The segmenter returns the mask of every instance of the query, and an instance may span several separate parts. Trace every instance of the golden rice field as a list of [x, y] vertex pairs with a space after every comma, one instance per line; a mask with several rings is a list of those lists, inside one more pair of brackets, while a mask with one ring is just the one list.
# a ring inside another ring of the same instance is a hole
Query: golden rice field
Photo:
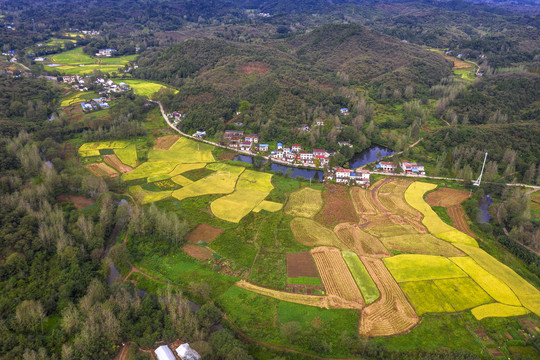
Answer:
[[144, 205], [149, 203], [159, 201], [167, 198], [171, 196], [172, 191], [148, 191], [144, 189], [139, 185], [129, 187], [129, 192], [135, 196], [140, 203]]
[[237, 281], [236, 286], [243, 288], [262, 295], [267, 296], [281, 300], [300, 304], [324, 308], [328, 308], [330, 307], [326, 296], [305, 295], [270, 289], [265, 287], [258, 286], [254, 284], [242, 280], [238, 282]]
[[148, 162], [163, 161], [182, 163], [205, 163], [214, 162], [215, 160], [212, 154], [213, 146], [204, 143], [200, 143], [181, 136], [168, 150], [150, 150], [148, 153]]
[[497, 303], [482, 305], [471, 310], [471, 312], [477, 320], [481, 320], [488, 317], [507, 317], [524, 315], [528, 313], [527, 309], [522, 307], [513, 306]]
[[467, 277], [467, 274], [447, 258], [440, 256], [423, 255], [407, 254], [403, 254], [383, 259], [383, 261], [397, 282], [428, 280], [462, 277]]
[[123, 174], [122, 179], [125, 181], [136, 180], [158, 175], [167, 175], [173, 171], [178, 164], [174, 162], [160, 161], [155, 161], [153, 162], [146, 162], [140, 165], [131, 172], [129, 173]]
[[260, 203], [252, 210], [257, 213], [263, 210], [270, 212], [276, 212], [282, 209], [283, 208], [283, 204], [275, 202], [265, 200]]
[[129, 141], [105, 141], [101, 142], [89, 142], [84, 144], [80, 147], [78, 151], [80, 156], [85, 157], [95, 156], [99, 156], [100, 154], [99, 150], [125, 148], [132, 143]]
[[376, 214], [375, 209], [369, 200], [369, 192], [359, 187], [353, 187], [349, 190], [353, 205], [356, 211], [360, 215], [372, 215]]
[[284, 209], [285, 213], [294, 216], [302, 217], [311, 218], [317, 214], [321, 209], [323, 205], [323, 201], [321, 191], [306, 187], [291, 194]]

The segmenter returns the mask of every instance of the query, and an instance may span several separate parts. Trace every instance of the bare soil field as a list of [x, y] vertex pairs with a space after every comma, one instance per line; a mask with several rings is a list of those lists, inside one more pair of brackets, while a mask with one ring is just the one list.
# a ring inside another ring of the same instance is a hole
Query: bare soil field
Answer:
[[356, 211], [360, 215], [372, 215], [376, 214], [375, 210], [373, 206], [369, 200], [369, 192], [359, 187], [352, 187], [350, 190], [350, 194], [354, 206]]
[[449, 207], [459, 205], [470, 197], [470, 193], [466, 191], [448, 188], [441, 188], [429, 193], [425, 198], [426, 202], [431, 206], [436, 206]]
[[309, 252], [301, 252], [303, 253], [291, 254], [287, 254], [287, 276], [291, 278], [304, 277], [320, 277], [316, 267], [314, 260]]
[[169, 150], [169, 148], [181, 137], [178, 135], [165, 135], [167, 136], [160, 137], [155, 139], [155, 144], [153, 148], [153, 150]]
[[255, 74], [259, 75], [263, 75], [270, 71], [270, 68], [268, 64], [260, 62], [252, 62], [241, 65], [237, 71], [242, 74], [249, 75]]
[[215, 240], [223, 231], [223, 229], [216, 228], [206, 224], [199, 224], [196, 228], [186, 235], [186, 239], [193, 244], [197, 244], [200, 242], [211, 244], [213, 240]]
[[104, 163], [96, 163], [92, 164], [84, 165], [84, 167], [90, 171], [95, 175], [101, 177], [115, 177], [119, 175], [118, 171], [117, 173], [113, 168]]
[[334, 229], [334, 231], [341, 242], [347, 247], [344, 250], [354, 251], [359, 257], [364, 256], [383, 257], [390, 256], [390, 254], [380, 241], [375, 237], [363, 231], [356, 224], [345, 223], [337, 225]]
[[211, 251], [205, 247], [198, 245], [197, 245], [190, 243], [186, 243], [182, 248], [184, 252], [191, 256], [192, 257], [200, 261], [204, 261], [212, 257], [212, 251]]
[[364, 306], [363, 298], [357, 285], [341, 255], [340, 249], [329, 247], [318, 247], [310, 251], [314, 259], [320, 274], [323, 283], [328, 295], [337, 297], [345, 300], [349, 302], [357, 304], [356, 308], [360, 308]]
[[380, 298], [376, 301], [363, 309], [360, 320], [359, 333], [364, 336], [376, 337], [377, 336], [390, 336], [406, 332], [413, 328], [419, 321], [418, 317], [399, 286], [385, 266], [381, 259], [362, 257], [361, 260], [380, 291]]
[[347, 188], [346, 186], [334, 185], [328, 185], [323, 193], [323, 197], [325, 204], [323, 210], [316, 216], [316, 220], [320, 223], [332, 227], [340, 223], [349, 222], [357, 222], [358, 218]]
[[451, 218], [453, 222], [453, 226], [464, 233], [474, 238], [478, 238], [472, 231], [469, 227], [466, 220], [467, 218], [465, 213], [461, 205], [457, 205], [448, 208], [447, 211], [448, 214]]
[[56, 200], [61, 203], [69, 202], [73, 203], [74, 207], [78, 210], [80, 210], [88, 206], [95, 204], [95, 201], [92, 199], [77, 195], [61, 194], [56, 197]]
[[127, 173], [133, 171], [133, 168], [121, 162], [117, 155], [111, 154], [113, 155], [105, 155], [103, 156], [104, 162], [117, 170], [122, 174]]

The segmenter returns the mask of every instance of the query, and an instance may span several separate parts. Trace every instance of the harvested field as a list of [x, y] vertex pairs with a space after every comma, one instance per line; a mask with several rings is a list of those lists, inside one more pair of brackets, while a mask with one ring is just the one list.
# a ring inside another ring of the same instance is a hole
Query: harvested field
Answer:
[[365, 303], [369, 304], [373, 302], [379, 298], [380, 294], [375, 284], [369, 275], [369, 274], [357, 255], [353, 252], [343, 251], [342, 256], [346, 263], [353, 277], [363, 296]]
[[333, 229], [338, 238], [344, 246], [340, 248], [351, 251], [361, 256], [385, 257], [391, 255], [378, 239], [361, 230], [356, 224], [343, 223], [338, 225]]
[[380, 292], [380, 299], [376, 301], [362, 310], [359, 329], [359, 333], [364, 336], [376, 337], [377, 336], [389, 336], [407, 332], [419, 322], [418, 317], [399, 286], [380, 259], [365, 257], [360, 258]]
[[512, 306], [498, 303], [494, 303], [492, 304], [482, 305], [471, 310], [471, 312], [477, 320], [481, 320], [488, 317], [504, 317], [517, 316], [524, 315], [528, 313], [526, 308], [516, 306]]
[[265, 200], [260, 203], [253, 210], [253, 212], [257, 212], [257, 213], [263, 210], [270, 212], [276, 212], [282, 209], [283, 205], [283, 204]]
[[431, 206], [440, 206], [448, 208], [457, 205], [459, 205], [470, 197], [470, 193], [466, 191], [448, 188], [440, 188], [436, 190], [427, 194], [425, 201]]
[[101, 177], [115, 177], [119, 175], [117, 171], [116, 171], [105, 163], [94, 163], [92, 164], [84, 165], [84, 167], [90, 171], [95, 175]]
[[455, 227], [460, 231], [474, 238], [478, 238], [470, 229], [468, 225], [466, 220], [467, 218], [465, 213], [461, 205], [457, 205], [448, 208], [447, 211], [453, 222], [454, 227]]
[[180, 137], [179, 135], [167, 135], [165, 136], [156, 138], [155, 140], [155, 144], [153, 148], [153, 150], [168, 150], [173, 144], [177, 142]]
[[385, 247], [390, 250], [399, 251], [405, 253], [429, 255], [436, 255], [449, 257], [450, 256], [464, 256], [464, 254], [458, 249], [449, 243], [439, 239], [430, 234], [414, 234], [410, 233], [410, 234], [386, 237], [381, 237], [380, 240]]
[[70, 202], [71, 202], [76, 209], [79, 210], [92, 205], [96, 202], [92, 199], [77, 195], [63, 194], [56, 196], [56, 200], [61, 203]]
[[303, 253], [289, 254], [286, 255], [287, 261], [287, 277], [291, 278], [304, 277], [319, 277], [319, 274], [312, 256], [310, 252], [301, 252]]
[[497, 278], [506, 284], [515, 294], [523, 306], [538, 315], [540, 315], [540, 292], [532, 285], [525, 280], [510, 268], [497, 260], [480, 248], [473, 247], [460, 244], [456, 244], [457, 247], [474, 259], [476, 263]]
[[133, 168], [121, 162], [117, 155], [104, 155], [103, 158], [105, 163], [109, 165], [123, 174], [128, 172], [133, 171]]
[[294, 216], [305, 217], [310, 218], [316, 215], [320, 210], [323, 205], [323, 201], [320, 190], [317, 190], [306, 187], [294, 192], [290, 195], [284, 210], [285, 213]]
[[467, 277], [467, 274], [447, 258], [440, 256], [403, 254], [383, 259], [384, 263], [397, 282], [416, 281], [427, 280], [462, 277]]
[[318, 307], [325, 308], [330, 308], [330, 303], [328, 297], [324, 296], [307, 295], [299, 294], [265, 288], [265, 287], [258, 286], [248, 282], [242, 280], [238, 282], [237, 281], [236, 286], [262, 295], [278, 299], [279, 300], [291, 302], [305, 305]]
[[318, 223], [310, 219], [297, 217], [291, 220], [290, 224], [291, 230], [296, 240], [302, 244], [308, 246], [323, 246], [321, 245], [335, 246], [340, 243], [334, 232], [324, 227]]
[[363, 298], [356, 283], [342, 257], [340, 252], [337, 248], [329, 247], [318, 247], [310, 251], [314, 259], [320, 274], [323, 283], [328, 295], [332, 295], [345, 300], [351, 303], [351, 308], [362, 308], [364, 304]]
[[217, 238], [223, 231], [223, 229], [216, 228], [211, 226], [207, 224], [199, 224], [196, 228], [186, 235], [186, 239], [191, 243], [196, 244], [200, 242], [205, 242], [203, 243], [211, 244], [213, 240]]
[[404, 217], [418, 221], [422, 220], [422, 216], [420, 212], [411, 207], [404, 199], [404, 193], [412, 181], [400, 179], [391, 179], [393, 180], [385, 183], [378, 189], [377, 196], [381, 203], [387, 210]]
[[493, 298], [497, 301], [504, 304], [518, 306], [522, 306], [516, 296], [508, 286], [487, 271], [479, 265], [470, 257], [460, 257], [456, 258], [449, 258], [464, 271], [478, 284]]
[[375, 236], [380, 238], [385, 237], [390, 237], [404, 235], [419, 235], [412, 226], [408, 225], [394, 225], [391, 221], [387, 220], [385, 221], [377, 221], [371, 222], [365, 227], [365, 231], [366, 231]]
[[350, 195], [352, 199], [353, 205], [356, 211], [360, 215], [372, 215], [376, 214], [375, 209], [369, 200], [370, 196], [369, 192], [359, 187], [350, 187]]
[[316, 216], [316, 220], [322, 224], [333, 227], [339, 223], [350, 222], [357, 222], [358, 218], [348, 191], [348, 187], [339, 185], [327, 185], [325, 190], [323, 193], [324, 207], [320, 213]]
[[197, 245], [191, 243], [187, 243], [182, 246], [183, 251], [192, 257], [200, 261], [204, 261], [207, 260], [212, 257], [213, 253], [210, 250], [203, 246]]

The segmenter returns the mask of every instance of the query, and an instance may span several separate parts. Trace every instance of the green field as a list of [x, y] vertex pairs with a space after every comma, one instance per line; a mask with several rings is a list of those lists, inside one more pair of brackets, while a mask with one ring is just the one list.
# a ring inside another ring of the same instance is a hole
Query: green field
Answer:
[[72, 39], [67, 39], [53, 38], [44, 45], [49, 46], [58, 46], [62, 49], [66, 48], [65, 47], [65, 42], [77, 43], [76, 42], [76, 40]]
[[462, 277], [467, 277], [467, 274], [447, 258], [439, 256], [423, 255], [414, 255], [404, 254], [382, 259], [397, 282], [428, 280], [449, 278]]
[[94, 64], [95, 62], [94, 58], [93, 58], [88, 55], [83, 53], [83, 48], [77, 48], [57, 54], [52, 57], [53, 62], [55, 63], [67, 65]]
[[353, 277], [361, 292], [365, 302], [369, 304], [378, 299], [380, 295], [379, 291], [377, 287], [371, 278], [365, 267], [356, 254], [352, 252], [346, 251], [342, 251], [342, 255]]
[[399, 285], [415, 309], [415, 311], [419, 316], [428, 313], [449, 312], [453, 312], [454, 310], [450, 304], [444, 299], [440, 290], [433, 281], [413, 281], [409, 282], [404, 282]]
[[285, 213], [294, 216], [305, 217], [310, 218], [314, 216], [319, 212], [323, 205], [323, 201], [321, 191], [306, 187], [299, 190], [291, 194], [286, 205], [284, 209]]
[[292, 278], [291, 277], [287, 278], [287, 284], [305, 285], [323, 286], [321, 279], [317, 277], [300, 277]]
[[114, 149], [114, 152], [120, 160], [123, 163], [132, 167], [136, 167], [138, 158], [137, 153], [136, 144], [131, 144], [133, 145], [129, 145], [124, 148], [120, 148]]
[[82, 47], [77, 48], [54, 55], [51, 59], [53, 63], [61, 66], [55, 66], [53, 67], [45, 65], [44, 68], [49, 71], [55, 71], [55, 70], [68, 75], [82, 75], [91, 74], [95, 69], [105, 73], [119, 72], [117, 70], [135, 59], [137, 55], [132, 55], [119, 57], [103, 58], [95, 58], [83, 53]]
[[70, 94], [64, 98], [62, 100], [60, 106], [62, 107], [66, 107], [71, 105], [80, 103], [84, 101], [90, 100], [98, 97], [98, 94], [92, 91], [93, 92], [78, 92], [78, 91]]
[[[135, 94], [142, 96], [150, 97], [161, 89], [164, 88], [168, 88], [168, 86], [157, 83], [145, 80], [125, 79], [118, 79], [117, 82], [121, 81], [127, 84], [131, 87]], [[104, 60], [103, 58], [102, 63], [106, 63], [105, 60], [114, 60], [109, 58]], [[179, 90], [174, 90], [175, 94]]]
[[441, 279], [433, 281], [442, 293], [443, 297], [452, 307], [456, 311], [460, 311], [492, 302], [494, 301], [489, 295], [470, 278], [461, 278]]

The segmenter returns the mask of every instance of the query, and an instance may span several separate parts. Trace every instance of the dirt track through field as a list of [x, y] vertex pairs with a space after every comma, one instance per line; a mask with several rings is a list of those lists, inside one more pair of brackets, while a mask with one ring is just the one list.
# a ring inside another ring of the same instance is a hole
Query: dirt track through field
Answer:
[[110, 155], [104, 155], [103, 158], [105, 163], [109, 165], [123, 174], [133, 171], [133, 168], [121, 162], [121, 161], [117, 156], [117, 155], [112, 154]]
[[381, 260], [367, 257], [360, 258], [378, 288], [380, 293], [380, 298], [376, 301], [363, 309], [360, 319], [359, 333], [364, 336], [374, 337], [379, 336], [387, 336], [394, 335], [406, 332], [413, 328], [420, 321], [414, 310], [399, 286]]

